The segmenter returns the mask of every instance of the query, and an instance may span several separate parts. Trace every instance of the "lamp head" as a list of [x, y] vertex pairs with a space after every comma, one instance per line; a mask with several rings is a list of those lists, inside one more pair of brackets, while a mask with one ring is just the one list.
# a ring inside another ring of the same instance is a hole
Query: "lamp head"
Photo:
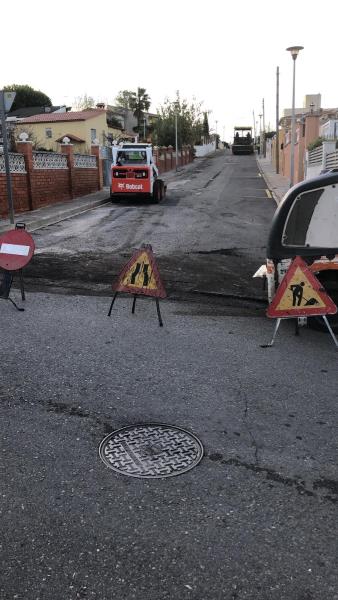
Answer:
[[286, 50], [290, 52], [292, 56], [293, 60], [297, 60], [296, 59], [299, 53], [304, 47], [300, 46], [290, 46], [292, 47], [288, 47]]

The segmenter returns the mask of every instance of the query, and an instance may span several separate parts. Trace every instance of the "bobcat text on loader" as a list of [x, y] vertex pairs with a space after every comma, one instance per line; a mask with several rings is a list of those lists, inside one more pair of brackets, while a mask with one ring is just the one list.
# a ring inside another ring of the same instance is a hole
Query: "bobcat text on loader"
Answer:
[[161, 178], [160, 180], [158, 169], [153, 159], [152, 148], [151, 144], [139, 143], [122, 143], [118, 146], [113, 146], [112, 151], [112, 156], [113, 160], [112, 165], [110, 196], [112, 201], [130, 197], [151, 198], [154, 203], [158, 203], [165, 197], [166, 191], [166, 186]]

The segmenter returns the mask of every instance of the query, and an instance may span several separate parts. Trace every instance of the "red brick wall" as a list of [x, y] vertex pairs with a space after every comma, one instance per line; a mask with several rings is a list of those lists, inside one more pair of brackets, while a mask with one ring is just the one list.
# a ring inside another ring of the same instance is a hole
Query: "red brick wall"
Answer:
[[74, 197], [82, 196], [96, 191], [98, 190], [98, 174], [96, 169], [74, 168], [73, 185], [73, 191]]
[[[12, 193], [14, 208], [15, 212], [21, 212], [29, 210], [29, 206], [27, 182], [27, 178], [25, 174], [11, 173]], [[0, 173], [0, 216], [5, 218], [8, 214], [8, 205], [7, 192], [6, 177], [4, 173]]]
[[34, 209], [70, 199], [69, 188], [68, 169], [54, 169], [50, 170], [44, 169], [37, 169], [31, 172], [32, 207]]
[[[89, 168], [74, 168], [73, 146], [69, 145], [62, 146], [62, 151], [67, 157], [68, 168], [62, 169], [34, 169], [32, 145], [26, 142], [17, 142], [17, 151], [24, 155], [25, 160], [26, 174], [11, 173], [14, 208], [16, 213], [22, 212], [60, 202], [69, 200], [75, 197], [83, 196], [102, 189], [103, 183], [102, 161], [99, 156], [99, 147], [92, 146], [92, 154], [96, 156], [97, 169]], [[0, 214], [2, 218], [8, 216], [8, 208], [6, 182], [6, 177], [5, 173], [0, 173]]]
[[[160, 174], [172, 170], [176, 168], [176, 154], [174, 149], [171, 145], [167, 148], [163, 147], [154, 148], [154, 159], [157, 166]], [[189, 146], [184, 146], [178, 155], [178, 166], [183, 166], [194, 160], [193, 150]]]

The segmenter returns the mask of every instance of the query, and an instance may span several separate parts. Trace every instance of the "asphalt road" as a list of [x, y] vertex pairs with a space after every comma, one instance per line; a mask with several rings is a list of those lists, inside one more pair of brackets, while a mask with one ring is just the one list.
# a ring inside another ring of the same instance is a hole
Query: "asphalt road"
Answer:
[[221, 294], [226, 297], [246, 297], [254, 299], [265, 297], [261, 289], [261, 281], [252, 280], [253, 274], [265, 259], [265, 245], [272, 217], [276, 207], [274, 201], [267, 197], [265, 180], [260, 176], [255, 156], [233, 156], [227, 151], [198, 161], [169, 180], [167, 197], [159, 206], [137, 200], [105, 205], [77, 217], [35, 232], [34, 237], [38, 251], [25, 273], [34, 289], [47, 290], [54, 288], [72, 293], [108, 294], [112, 283], [134, 250], [144, 243], [151, 244], [170, 298], [186, 298], [196, 294], [201, 302], [203, 294]]
[[[25, 312], [19, 314], [9, 302], [1, 301], [1, 413], [0, 474], [1, 480], [0, 599], [11, 600], [338, 600], [337, 551], [338, 452], [337, 441], [337, 353], [328, 335], [306, 329], [296, 338], [292, 322], [282, 322], [275, 348], [262, 348], [271, 338], [274, 323], [264, 317], [264, 294], [252, 275], [265, 257], [265, 241], [275, 206], [267, 195], [254, 158], [220, 154], [197, 163], [171, 180], [166, 201], [159, 205], [128, 203], [108, 205], [33, 234], [39, 251], [26, 272], [28, 292]], [[166, 423], [188, 429], [200, 439], [206, 452], [199, 465], [178, 477], [144, 480], [115, 473], [102, 462], [98, 454], [99, 444], [110, 431], [139, 423]], [[165, 327], [159, 328], [154, 299], [137, 299], [135, 315], [131, 314], [132, 298], [119, 296], [108, 319], [112, 280], [140, 243], [152, 243], [170, 299], [160, 303]], [[21, 304], [17, 289], [12, 297]]]
[[[1, 301], [1, 356], [2, 376], [1, 399], [1, 554], [0, 597], [6, 600], [74, 600], [78, 598], [104, 600], [337, 600], [337, 355], [329, 336], [308, 330], [295, 337], [291, 323], [283, 323], [275, 348], [261, 348], [272, 336], [273, 322], [262, 318], [229, 317], [201, 314], [197, 304], [162, 301], [164, 328], [158, 327], [154, 300], [138, 300], [136, 314], [131, 316], [131, 299], [120, 298], [108, 319], [109, 298], [29, 293], [25, 313], [17, 313], [9, 302]], [[183, 475], [167, 479], [141, 480], [117, 474], [106, 467], [97, 455], [100, 442], [111, 431], [127, 425], [146, 422], [169, 423], [196, 433], [206, 449], [201, 464]]]

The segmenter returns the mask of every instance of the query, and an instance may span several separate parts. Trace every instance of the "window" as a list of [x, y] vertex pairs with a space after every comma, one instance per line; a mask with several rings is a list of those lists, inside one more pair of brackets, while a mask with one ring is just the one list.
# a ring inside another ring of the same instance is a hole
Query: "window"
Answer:
[[46, 128], [45, 130], [45, 134], [46, 138], [50, 139], [51, 137], [52, 139], [52, 129], [50, 128]]
[[96, 138], [97, 137], [96, 133], [96, 129], [91, 129], [91, 142], [93, 142]]
[[304, 192], [297, 197], [290, 211], [284, 230], [282, 244], [286, 246], [330, 248], [338, 247], [338, 189], [334, 184], [326, 187]]
[[117, 155], [117, 164], [120, 165], [126, 164], [130, 165], [139, 163], [140, 164], [147, 164], [147, 156], [145, 151], [137, 150], [133, 151], [132, 149], [128, 151], [119, 151]]

